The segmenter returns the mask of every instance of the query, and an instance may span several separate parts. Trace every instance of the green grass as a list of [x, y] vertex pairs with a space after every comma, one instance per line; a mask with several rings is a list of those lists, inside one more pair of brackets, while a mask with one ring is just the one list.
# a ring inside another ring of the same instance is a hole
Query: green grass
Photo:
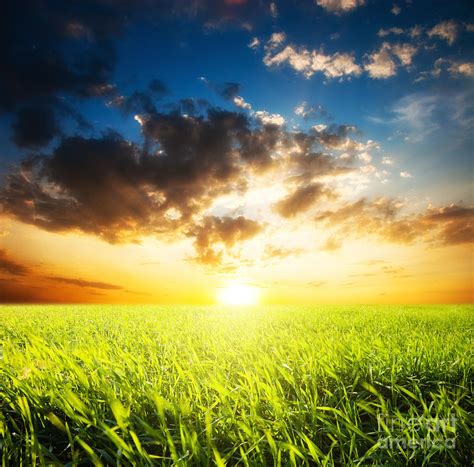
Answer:
[[468, 306], [392, 307], [374, 306], [267, 308], [235, 310], [220, 308], [81, 306], [5, 306], [0, 309], [0, 446], [3, 465], [61, 464], [78, 465], [383, 465], [468, 465], [472, 447], [472, 333], [474, 322], [473, 308]]

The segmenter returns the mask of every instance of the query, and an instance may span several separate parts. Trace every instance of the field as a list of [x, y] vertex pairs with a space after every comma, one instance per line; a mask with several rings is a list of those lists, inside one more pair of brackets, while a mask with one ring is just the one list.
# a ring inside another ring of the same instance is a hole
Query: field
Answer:
[[470, 306], [385, 307], [381, 306], [266, 307], [227, 309], [222, 307], [6, 306], [0, 308], [0, 448], [3, 465], [91, 465], [468, 465], [472, 454], [472, 394], [473, 384], [472, 345], [474, 314]]

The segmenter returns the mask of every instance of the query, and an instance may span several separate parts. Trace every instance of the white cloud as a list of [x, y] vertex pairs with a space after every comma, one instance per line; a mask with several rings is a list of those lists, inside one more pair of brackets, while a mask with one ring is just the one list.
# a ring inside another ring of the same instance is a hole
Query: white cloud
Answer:
[[408, 43], [400, 44], [391, 44], [387, 42], [384, 42], [378, 51], [374, 52], [368, 56], [369, 60], [364, 66], [365, 69], [372, 78], [383, 79], [396, 75], [397, 66], [409, 66], [412, 62], [413, 57], [418, 49], [414, 46]]
[[470, 77], [474, 77], [474, 62], [465, 62], [463, 63], [452, 63], [450, 67], [448, 68], [449, 72], [456, 75], [457, 74], [461, 74]]
[[428, 37], [438, 37], [445, 40], [451, 46], [456, 40], [458, 36], [459, 32], [459, 27], [455, 20], [448, 20], [439, 23], [431, 29], [428, 33]]
[[402, 65], [407, 66], [412, 63], [412, 59], [416, 52], [417, 52], [417, 48], [410, 44], [407, 43], [403, 44], [397, 44], [392, 46], [392, 51], [398, 58], [402, 64]]
[[260, 40], [256, 37], [254, 37], [248, 45], [248, 47], [255, 50], [256, 49], [260, 46]]
[[390, 46], [388, 43], [384, 42], [380, 48], [377, 52], [373, 52], [369, 57], [370, 61], [364, 66], [365, 69], [369, 74], [372, 78], [388, 78], [395, 75], [397, 66], [395, 62], [392, 57]]
[[434, 64], [433, 70], [429, 71], [421, 72], [419, 76], [416, 81], [421, 81], [425, 79], [430, 76], [439, 77], [443, 71], [448, 71], [452, 75], [456, 76], [463, 75], [469, 77], [474, 77], [474, 62], [456, 62], [450, 59], [438, 58]]
[[421, 26], [417, 25], [416, 25], [411, 28], [410, 28], [408, 32], [409, 34], [412, 38], [416, 38], [420, 36], [423, 32], [423, 28]]
[[278, 11], [277, 6], [273, 1], [270, 5], [270, 13], [273, 18], [277, 18], [278, 16]]
[[438, 128], [438, 125], [433, 123], [433, 115], [437, 106], [437, 97], [430, 95], [419, 95], [415, 94], [404, 97], [394, 106], [393, 111], [396, 115], [395, 122], [401, 123], [414, 130], [418, 133], [418, 140]]
[[319, 133], [327, 129], [327, 125], [325, 124], [316, 124], [318, 125], [314, 125], [313, 128], [315, 131]]
[[406, 171], [402, 171], [401, 173], [400, 171], [400, 177], [405, 178], [413, 178], [413, 177], [410, 173]]
[[266, 47], [270, 49], [271, 49], [281, 44], [286, 41], [286, 36], [284, 32], [280, 32], [276, 33], [273, 33], [267, 43]]
[[262, 111], [258, 111], [254, 112], [255, 117], [260, 120], [263, 124], [271, 124], [279, 126], [282, 126], [285, 122], [285, 121], [284, 117], [279, 114], [272, 114], [264, 110]]
[[393, 158], [386, 156], [382, 158], [382, 164], [387, 165], [393, 165], [394, 163], [394, 162]]
[[365, 0], [316, 0], [316, 4], [329, 12], [337, 14], [346, 13], [356, 8], [365, 4]]
[[135, 115], [134, 116], [134, 120], [137, 121], [140, 126], [143, 126], [144, 122], [144, 121], [143, 117], [137, 114]]
[[393, 15], [397, 16], [401, 13], [401, 9], [398, 5], [394, 4], [391, 10], [390, 10]]
[[358, 157], [360, 160], [366, 163], [370, 163], [372, 161], [372, 157], [369, 153], [365, 152], [363, 152], [359, 154]]
[[233, 103], [238, 107], [243, 108], [241, 109], [251, 110], [252, 108], [252, 106], [248, 103], [240, 96], [235, 96], [233, 99]]
[[302, 102], [302, 103], [296, 106], [294, 110], [294, 113], [299, 116], [304, 116], [306, 112], [306, 102]]
[[385, 29], [381, 28], [378, 32], [377, 35], [380, 37], [385, 37], [391, 34], [398, 35], [405, 33], [404, 29], [397, 27], [391, 27], [393, 28]]
[[367, 165], [361, 167], [360, 170], [363, 174], [370, 174], [376, 172], [376, 168], [372, 165], [371, 164], [367, 164]]
[[284, 39], [279, 36], [275, 39], [273, 34], [266, 47], [266, 54], [263, 60], [266, 66], [278, 66], [286, 63], [296, 71], [303, 74], [307, 78], [318, 72], [323, 73], [325, 77], [330, 79], [347, 77], [353, 75], [357, 76], [361, 74], [361, 67], [355, 63], [353, 55], [348, 53], [342, 53], [328, 54], [315, 50], [310, 50], [303, 47], [296, 48], [292, 45], [288, 45], [281, 50], [275, 53], [275, 48], [283, 43]]
[[283, 116], [277, 113], [273, 114], [265, 110], [260, 110], [254, 111], [251, 104], [245, 101], [243, 97], [239, 96], [235, 96], [233, 99], [233, 104], [242, 109], [250, 111], [250, 115], [254, 117], [264, 124], [271, 124], [281, 126], [285, 124], [285, 120]]

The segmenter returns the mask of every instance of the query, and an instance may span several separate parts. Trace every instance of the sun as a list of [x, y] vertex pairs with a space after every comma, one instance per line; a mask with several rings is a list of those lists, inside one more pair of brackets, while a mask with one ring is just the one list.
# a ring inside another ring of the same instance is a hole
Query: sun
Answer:
[[258, 287], [240, 283], [231, 283], [221, 288], [217, 294], [217, 299], [220, 304], [238, 306], [246, 306], [255, 305], [258, 303], [260, 294]]

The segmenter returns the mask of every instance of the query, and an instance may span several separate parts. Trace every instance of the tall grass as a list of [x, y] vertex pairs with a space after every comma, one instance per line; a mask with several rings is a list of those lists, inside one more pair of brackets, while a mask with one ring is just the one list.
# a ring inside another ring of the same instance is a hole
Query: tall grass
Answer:
[[5, 306], [0, 309], [0, 447], [3, 465], [67, 464], [72, 465], [366, 465], [465, 465], [470, 463], [472, 434], [472, 333], [474, 317], [470, 306], [394, 307], [315, 307], [226, 309], [211, 308], [84, 306]]

